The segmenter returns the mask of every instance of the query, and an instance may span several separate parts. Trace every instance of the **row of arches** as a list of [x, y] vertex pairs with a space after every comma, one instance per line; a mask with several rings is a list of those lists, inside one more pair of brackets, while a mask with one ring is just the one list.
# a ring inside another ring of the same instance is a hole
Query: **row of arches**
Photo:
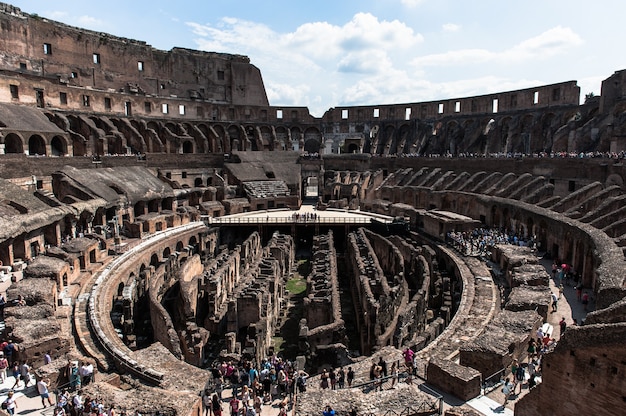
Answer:
[[320, 129], [315, 126], [305, 126], [229, 124], [200, 122], [178, 122], [170, 120], [127, 118], [117, 118], [94, 115], [88, 116], [77, 114], [47, 113], [48, 118], [60, 128], [67, 132], [70, 137], [60, 149], [66, 149], [71, 146], [74, 150], [74, 155], [90, 155], [154, 153], [228, 153], [232, 151], [260, 150], [273, 151], [302, 151], [307, 141], [311, 141], [308, 146], [312, 152], [319, 151], [322, 135]]
[[4, 150], [4, 154], [26, 154], [32, 156], [64, 156], [68, 155], [68, 150], [69, 146], [68, 141], [63, 135], [55, 135], [51, 136], [43, 134], [33, 134], [29, 136], [25, 136], [19, 132], [10, 132], [3, 138]]

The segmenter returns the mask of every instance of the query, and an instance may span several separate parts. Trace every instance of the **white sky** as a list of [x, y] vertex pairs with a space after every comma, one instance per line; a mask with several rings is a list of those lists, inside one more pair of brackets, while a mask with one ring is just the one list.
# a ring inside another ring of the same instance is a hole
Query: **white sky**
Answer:
[[131, 0], [87, 1], [51, 0], [5, 0], [29, 13], [80, 27], [144, 41], [159, 49], [167, 50], [178, 47], [247, 55], [261, 71], [270, 103], [276, 106], [308, 106], [312, 114], [319, 117], [329, 108], [350, 105], [369, 105], [416, 102], [478, 95], [573, 80], [577, 80], [583, 98], [586, 93], [600, 94], [600, 83], [614, 72], [626, 68], [626, 57], [619, 42], [626, 39], [626, 2], [622, 0], [601, 0], [594, 2], [575, 0], [529, 0], [522, 2], [499, 0], [271, 0], [201, 0], [197, 1]]

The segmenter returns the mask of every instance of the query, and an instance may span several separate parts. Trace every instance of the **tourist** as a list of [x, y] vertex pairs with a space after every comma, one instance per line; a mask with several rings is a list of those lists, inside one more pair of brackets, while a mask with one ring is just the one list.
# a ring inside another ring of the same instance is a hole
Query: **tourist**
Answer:
[[296, 387], [297, 385], [297, 392], [305, 392], [306, 390], [306, 380], [309, 376], [309, 374], [302, 370], [299, 370], [297, 378]]
[[578, 302], [579, 301], [581, 301], [582, 292], [583, 288], [581, 284], [578, 284], [575, 288], [576, 290], [576, 294]]
[[348, 387], [351, 387], [353, 381], [355, 376], [355, 374], [352, 368], [353, 367], [348, 367], [347, 378]]
[[324, 368], [320, 376], [320, 387], [323, 389], [327, 389], [329, 386], [329, 380], [328, 382], [329, 375], [328, 371], [325, 369]]
[[262, 402], [260, 396], [256, 396], [254, 399], [253, 405], [254, 409], [256, 412], [257, 416], [260, 415], [261, 415], [262, 407]]
[[20, 367], [20, 374], [21, 378], [24, 382], [24, 387], [25, 389], [29, 386], [28, 385], [31, 380], [30, 373], [30, 367], [25, 360], [22, 364]]
[[92, 364], [87, 362], [83, 362], [81, 367], [79, 371], [81, 378], [81, 385], [85, 386], [89, 384], [93, 380], [93, 376], [94, 368]]
[[329, 377], [331, 388], [331, 390], [336, 390], [336, 374], [334, 369], [332, 367], [329, 372]]
[[249, 404], [250, 398], [250, 393], [249, 388], [248, 386], [244, 384], [242, 388], [241, 397], [241, 402], [242, 402], [244, 406], [247, 406]]
[[337, 372], [337, 381], [339, 389], [343, 389], [345, 385], [345, 379], [346, 375], [344, 370], [341, 366]]
[[12, 374], [15, 380], [15, 382], [11, 389], [11, 390], [15, 390], [19, 385], [20, 379], [20, 366], [18, 362], [17, 361], [13, 363], [12, 368]]
[[535, 356], [537, 347], [535, 339], [531, 337], [528, 343], [527, 352], [529, 361]]
[[557, 295], [553, 292], [551, 293], [552, 305], [552, 312], [556, 312], [558, 307], [558, 299]]
[[12, 359], [13, 353], [16, 349], [16, 345], [14, 344], [12, 340], [8, 340], [8, 341], [3, 347], [3, 351], [4, 355], [8, 362], [12, 362]]
[[14, 396], [14, 391], [12, 390], [8, 392], [8, 396], [6, 400], [2, 403], [2, 408], [6, 410], [9, 415], [14, 415], [15, 413], [15, 409], [17, 409], [17, 404], [16, 399]]
[[206, 387], [202, 393], [201, 392], [201, 397], [205, 416], [209, 416], [211, 412], [212, 398], [210, 390]]
[[525, 370], [523, 366], [519, 365], [516, 370], [515, 377], [514, 390], [514, 394], [518, 384], [520, 388], [520, 393], [521, 395], [523, 385], [525, 381]]
[[79, 390], [72, 400], [73, 407], [77, 414], [82, 414], [83, 411], [86, 403], [89, 403], [89, 399], [83, 400], [82, 394], [82, 390]]
[[240, 401], [238, 399], [236, 395], [234, 395], [230, 401], [229, 403], [231, 411], [231, 416], [238, 416], [239, 414]]
[[503, 406], [505, 406], [508, 402], [509, 398], [515, 387], [511, 382], [509, 378], [506, 378], [502, 389], [502, 393], [504, 394], [504, 401]]
[[6, 382], [7, 374], [7, 369], [9, 365], [8, 360], [4, 357], [4, 353], [0, 350], [0, 378], [2, 383]]
[[335, 410], [330, 406], [326, 406], [322, 414], [324, 415], [322, 416], [334, 416], [335, 414]]
[[37, 383], [37, 388], [41, 398], [43, 407], [44, 407], [45, 409], [46, 405], [45, 401], [47, 400], [49, 405], [52, 406], [52, 403], [49, 394], [48, 387], [49, 383], [49, 379], [45, 379], [41, 378]]
[[222, 414], [222, 408], [221, 401], [217, 394], [212, 395], [212, 400], [211, 409], [212, 411], [214, 416], [221, 416]]
[[587, 292], [585, 291], [582, 295], [582, 302], [584, 309], [585, 313], [588, 310], [589, 296]]
[[398, 377], [398, 373], [397, 362], [394, 362], [391, 367], [390, 372], [392, 381], [390, 389], [395, 389], [395, 384], [397, 383]]
[[559, 321], [560, 333], [560, 337], [562, 337], [566, 330], [567, 326], [566, 322], [565, 317], [561, 317], [563, 318]]
[[386, 363], [382, 356], [381, 356], [378, 363], [382, 370], [382, 376], [386, 377], [388, 374], [387, 364]]
[[413, 373], [413, 361], [414, 353], [411, 349], [407, 347], [403, 352], [403, 355], [407, 369], [410, 375], [411, 374]]

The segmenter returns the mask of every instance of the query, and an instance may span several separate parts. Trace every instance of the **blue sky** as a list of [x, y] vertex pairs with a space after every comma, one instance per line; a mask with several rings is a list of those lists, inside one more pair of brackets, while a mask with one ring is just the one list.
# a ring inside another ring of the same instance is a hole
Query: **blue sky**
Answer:
[[527, 0], [521, 3], [498, 0], [319, 0], [315, 1], [295, 0], [215, 0], [191, 1], [133, 0], [117, 1], [16, 0], [8, 2], [27, 12], [80, 27], [144, 41], [156, 48], [166, 50], [177, 47], [247, 55], [261, 71], [271, 106], [307, 106], [316, 117], [331, 107], [417, 102], [477, 95], [573, 80], [577, 80], [583, 95], [590, 92], [600, 95], [600, 82], [617, 70], [626, 69], [626, 57], [620, 44], [626, 37], [626, 1], [616, 0], [591, 2], [576, 0]]

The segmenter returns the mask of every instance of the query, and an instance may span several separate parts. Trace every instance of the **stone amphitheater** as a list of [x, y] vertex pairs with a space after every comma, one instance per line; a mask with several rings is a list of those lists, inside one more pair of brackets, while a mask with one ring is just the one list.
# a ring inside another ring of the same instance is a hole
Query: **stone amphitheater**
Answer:
[[[496, 412], [519, 415], [621, 414], [626, 398], [626, 166], [626, 70], [616, 71], [603, 82], [601, 94], [580, 103], [580, 88], [572, 81], [489, 95], [437, 101], [333, 108], [317, 119], [304, 107], [270, 106], [260, 72], [245, 56], [182, 49], [158, 50], [143, 42], [69, 26], [0, 3], [0, 291], [5, 295], [3, 341], [13, 341], [17, 347], [11, 359], [29, 362], [36, 379], [49, 379], [51, 390], [71, 388], [66, 366], [75, 360], [94, 364], [97, 380], [82, 390], [126, 414], [202, 415], [202, 389], [214, 386], [215, 364], [237, 361], [259, 367], [265, 360], [290, 362], [290, 368], [312, 374], [307, 390], [264, 406], [263, 414], [276, 414], [283, 400], [292, 415], [320, 414], [326, 404], [344, 415], [354, 408], [361, 415], [489, 414], [470, 403], [496, 394], [514, 359], [528, 361], [527, 345], [542, 325], [554, 326], [555, 343], [542, 358], [540, 383]], [[398, 388], [380, 390], [370, 381], [370, 369], [380, 360], [401, 365]], [[319, 388], [321, 372], [342, 367], [355, 369], [353, 386], [337, 390]], [[567, 306], [552, 314], [551, 299], [563, 269]], [[405, 373], [403, 353], [409, 347], [415, 354], [414, 374]], [[584, 309], [575, 296], [574, 284], [590, 298]], [[557, 324], [562, 312], [570, 326], [562, 334]], [[496, 242], [476, 238], [498, 235]]]

